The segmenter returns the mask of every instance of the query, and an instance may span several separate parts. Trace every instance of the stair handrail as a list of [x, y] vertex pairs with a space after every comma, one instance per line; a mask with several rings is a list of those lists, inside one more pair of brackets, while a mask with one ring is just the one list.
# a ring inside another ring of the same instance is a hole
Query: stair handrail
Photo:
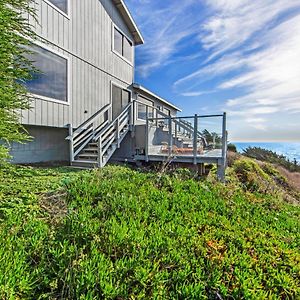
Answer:
[[[179, 122], [185, 124], [183, 125], [190, 129], [192, 134], [194, 132], [194, 128], [192, 124], [190, 122], [181, 120], [180, 118], [178, 121]], [[208, 144], [205, 137], [203, 135], [200, 131], [197, 131], [197, 133], [198, 137], [202, 139], [202, 140], [203, 141], [205, 148]]]
[[[115, 143], [117, 148], [119, 148], [122, 140], [126, 135], [129, 130], [131, 123], [131, 114], [133, 102], [130, 102], [116, 118], [102, 129], [98, 134], [94, 136], [93, 141], [98, 143], [98, 167], [102, 167], [106, 164], [103, 160], [109, 148]], [[127, 124], [127, 130], [121, 134]], [[128, 120], [124, 123], [124, 122], [128, 116]], [[112, 153], [109, 154], [112, 155]]]
[[85, 121], [78, 127], [77, 127], [75, 131], [73, 131], [71, 135], [69, 135], [66, 139], [74, 138], [75, 134], [81, 133], [84, 128], [85, 127], [90, 124], [94, 122], [95, 119], [106, 112], [111, 108], [111, 104], [108, 104], [99, 110], [93, 115], [90, 117]]
[[95, 141], [97, 141], [99, 138], [101, 136], [106, 132], [112, 127], [113, 127], [116, 122], [123, 117], [128, 110], [131, 106], [133, 102], [130, 102], [116, 118], [101, 130], [93, 139]]

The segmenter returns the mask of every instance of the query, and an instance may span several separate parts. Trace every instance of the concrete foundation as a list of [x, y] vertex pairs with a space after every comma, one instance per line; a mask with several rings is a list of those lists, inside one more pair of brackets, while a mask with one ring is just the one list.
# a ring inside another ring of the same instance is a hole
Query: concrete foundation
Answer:
[[66, 164], [69, 164], [69, 143], [65, 139], [68, 135], [68, 129], [61, 128], [57, 128], [34, 126], [26, 126], [30, 136], [32, 136], [33, 140], [24, 144], [14, 143], [12, 145], [10, 153], [13, 156], [12, 163], [19, 164], [52, 163], [58, 162]]

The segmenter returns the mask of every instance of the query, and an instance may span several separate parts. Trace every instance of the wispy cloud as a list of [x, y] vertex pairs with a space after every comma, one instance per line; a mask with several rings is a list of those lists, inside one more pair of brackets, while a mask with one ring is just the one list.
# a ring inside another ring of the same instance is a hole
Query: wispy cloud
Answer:
[[270, 46], [258, 53], [254, 53], [246, 58], [245, 62], [249, 69], [238, 77], [232, 78], [222, 83], [218, 88], [225, 89], [229, 89], [247, 87], [245, 95], [227, 101], [227, 106], [234, 107], [239, 111], [247, 106], [250, 101], [252, 105], [262, 106], [265, 105], [287, 112], [300, 112], [300, 83], [299, 85], [300, 76], [300, 14], [278, 26], [264, 36], [264, 41]]
[[[198, 30], [196, 24], [200, 22], [199, 17], [195, 20], [192, 7], [199, 7], [199, 2], [196, 0], [186, 0], [181, 2], [179, 6], [176, 1], [171, 1], [161, 2], [158, 6], [158, 2], [154, 1], [130, 0], [130, 5], [135, 8], [137, 12], [136, 17], [146, 38], [140, 58], [141, 59], [137, 67], [139, 74], [144, 77], [148, 76], [152, 71], [174, 61], [174, 55], [180, 55], [183, 46], [181, 42], [187, 38], [198, 33]], [[194, 59], [200, 55], [197, 53], [189, 58], [186, 57], [183, 59]]]
[[[172, 68], [174, 81], [171, 92], [181, 97], [188, 97], [195, 101], [202, 101], [198, 104], [202, 106], [207, 96], [215, 97], [212, 110], [227, 110], [230, 118], [232, 132], [255, 130], [270, 134], [276, 124], [278, 132], [283, 132], [283, 123], [292, 124], [291, 120], [299, 120], [300, 106], [300, 0], [190, 0], [178, 2], [173, 0], [167, 0], [163, 2], [156, 0], [147, 1], [127, 0], [138, 6], [139, 10], [138, 21], [146, 32], [146, 45], [141, 48], [138, 63], [138, 68], [141, 75], [145, 77], [154, 72], [159, 72], [164, 67], [168, 65]], [[275, 116], [285, 120], [281, 125], [275, 122]], [[291, 136], [295, 135], [295, 129], [291, 129]], [[186, 51], [186, 45], [190, 46], [190, 51]]]

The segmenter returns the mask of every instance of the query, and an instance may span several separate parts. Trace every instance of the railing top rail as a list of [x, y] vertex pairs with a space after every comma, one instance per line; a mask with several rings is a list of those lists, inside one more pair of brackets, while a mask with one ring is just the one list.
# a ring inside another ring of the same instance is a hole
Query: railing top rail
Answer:
[[108, 104], [98, 111], [93, 115], [89, 118], [76, 129], [73, 133], [73, 135], [80, 132], [81, 129], [85, 126], [90, 123], [96, 118], [100, 115], [105, 113], [111, 106], [111, 104]]
[[[167, 116], [165, 117], [161, 117], [157, 118], [151, 117], [147, 118], [150, 120], [161, 120], [170, 119], [175, 120], [186, 119], [190, 118], [189, 119], [195, 118], [196, 116], [192, 116], [178, 117], [179, 116], [173, 117], [165, 115]], [[198, 118], [207, 118], [218, 117], [222, 117], [225, 115], [223, 114], [216, 114], [214, 115], [197, 115], [197, 119]]]
[[115, 123], [127, 113], [133, 102], [130, 102], [123, 110], [112, 122], [108, 124], [108, 126], [104, 128], [99, 132], [95, 138], [96, 139], [97, 139], [101, 136], [108, 130], [113, 126], [115, 125]]

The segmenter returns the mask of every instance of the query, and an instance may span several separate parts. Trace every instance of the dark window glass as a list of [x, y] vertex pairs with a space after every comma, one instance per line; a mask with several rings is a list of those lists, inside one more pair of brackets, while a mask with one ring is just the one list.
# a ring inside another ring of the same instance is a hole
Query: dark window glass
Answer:
[[62, 11], [67, 14], [68, 12], [68, 0], [47, 0], [50, 2]]
[[164, 113], [170, 116], [171, 115], [171, 111], [169, 109], [165, 108], [163, 110]]
[[131, 99], [131, 95], [130, 92], [115, 85], [112, 85], [112, 115], [114, 120], [123, 110], [128, 104], [129, 103]]
[[[147, 112], [146, 104], [147, 106], [148, 104], [148, 116], [149, 118], [153, 118], [154, 117], [154, 102], [147, 99], [143, 97], [139, 96], [138, 95], [138, 99], [139, 101], [145, 103], [143, 104], [139, 103], [138, 106], [138, 118], [142, 120], [146, 120]], [[153, 108], [151, 108], [152, 106]]]
[[116, 29], [114, 29], [114, 50], [118, 52], [119, 54], [123, 55], [123, 50], [122, 52], [123, 44], [123, 37], [121, 33]]
[[132, 60], [132, 44], [128, 39], [124, 37], [124, 39], [123, 46], [124, 44], [123, 52], [123, 56], [128, 60], [131, 62]]
[[28, 80], [25, 84], [27, 88], [30, 93], [58, 100], [64, 101], [68, 102], [67, 95], [67, 89], [68, 82], [67, 73], [67, 60], [41, 47], [37, 46], [33, 46], [31, 50], [34, 52], [30, 58], [34, 63], [33, 64], [39, 71], [39, 73], [34, 74], [32, 80]]
[[122, 108], [124, 108], [129, 104], [130, 100], [130, 92], [126, 90], [122, 90]]
[[132, 49], [133, 45], [132, 44], [120, 31], [115, 28], [114, 29], [114, 50], [117, 52], [129, 61], [131, 62], [133, 60], [132, 53]]

